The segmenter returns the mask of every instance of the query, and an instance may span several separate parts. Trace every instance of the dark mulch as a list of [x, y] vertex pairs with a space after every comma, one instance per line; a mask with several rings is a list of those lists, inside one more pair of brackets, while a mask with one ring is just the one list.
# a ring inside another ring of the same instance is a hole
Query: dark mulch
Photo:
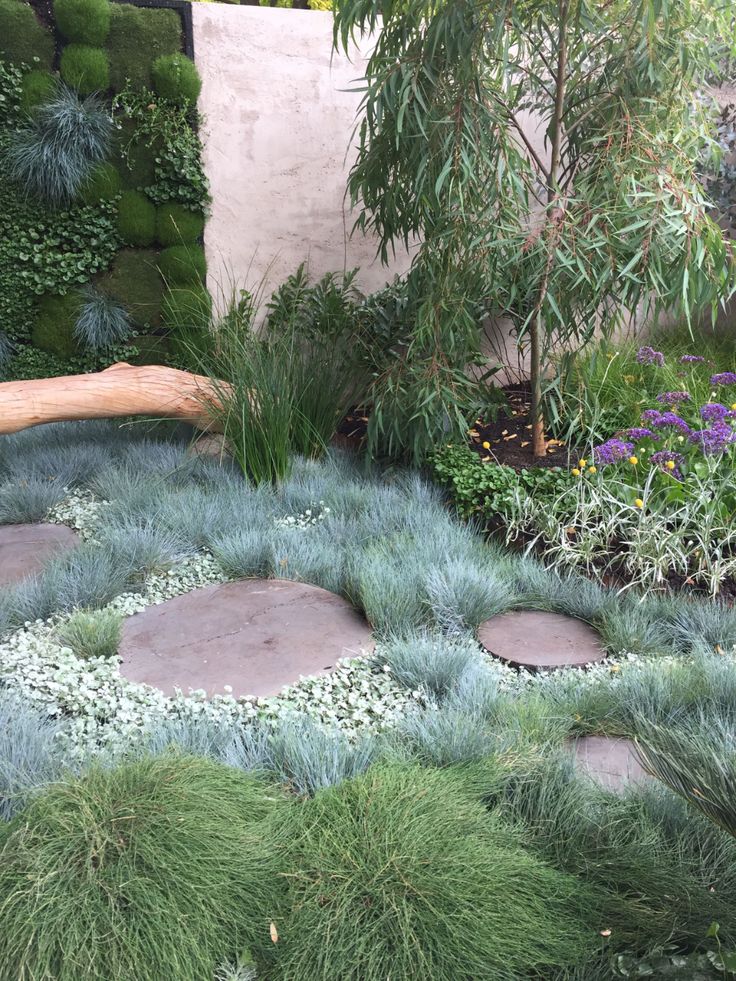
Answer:
[[55, 21], [53, 11], [53, 0], [29, 0], [31, 6], [34, 10], [38, 18], [45, 26], [53, 29], [55, 25]]
[[[512, 384], [503, 389], [506, 399], [506, 405], [500, 407], [495, 419], [478, 419], [468, 433], [468, 444], [485, 463], [492, 461], [512, 467], [518, 470], [539, 467], [567, 466], [569, 448], [558, 440], [549, 439], [546, 457], [534, 458], [531, 436], [530, 405], [530, 390], [528, 385]], [[350, 411], [338, 428], [341, 444], [359, 447], [365, 438], [370, 409], [359, 407]]]

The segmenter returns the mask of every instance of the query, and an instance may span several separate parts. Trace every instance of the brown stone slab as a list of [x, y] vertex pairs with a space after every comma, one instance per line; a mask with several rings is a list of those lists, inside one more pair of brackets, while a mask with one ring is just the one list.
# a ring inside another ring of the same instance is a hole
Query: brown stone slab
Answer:
[[502, 614], [483, 622], [478, 629], [478, 639], [487, 651], [512, 665], [532, 669], [548, 669], [575, 666], [582, 666], [602, 660], [605, 656], [598, 634], [587, 624], [578, 619], [553, 613], [538, 611], [521, 611]]
[[373, 647], [370, 628], [349, 603], [333, 593], [311, 585], [289, 581], [253, 579], [208, 586], [151, 607], [125, 620], [120, 648], [122, 674], [132, 681], [151, 685], [170, 695], [176, 690], [203, 689], [212, 694], [223, 693], [225, 686], [231, 686], [234, 697], [274, 694], [303, 676], [329, 672], [339, 659]]
[[48, 561], [55, 553], [77, 547], [80, 542], [78, 535], [65, 525], [45, 523], [47, 524], [17, 524], [0, 526], [0, 587], [13, 583], [41, 570]]
[[576, 739], [573, 748], [576, 765], [581, 771], [586, 773], [602, 786], [608, 789], [622, 791], [629, 783], [639, 783], [651, 779], [642, 767], [637, 757], [634, 742], [628, 739], [592, 735]]

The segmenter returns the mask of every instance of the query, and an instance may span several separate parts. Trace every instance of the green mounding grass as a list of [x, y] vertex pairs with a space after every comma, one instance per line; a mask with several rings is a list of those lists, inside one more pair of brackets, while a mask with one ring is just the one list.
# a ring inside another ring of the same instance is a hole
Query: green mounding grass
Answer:
[[733, 942], [736, 925], [736, 910], [732, 901], [736, 875], [736, 844], [729, 835], [715, 830], [710, 822], [692, 813], [682, 801], [660, 786], [633, 788], [625, 796], [603, 790], [589, 779], [575, 775], [568, 750], [567, 758], [544, 758], [537, 767], [510, 773], [504, 793], [487, 795], [486, 804], [518, 827], [529, 846], [554, 867], [575, 876], [587, 886], [606, 892], [605, 928], [612, 930], [612, 944], [632, 947], [641, 953], [672, 941], [690, 948], [701, 943], [711, 922], [718, 921], [728, 942]]
[[57, 778], [61, 770], [62, 759], [56, 737], [61, 727], [43, 711], [32, 707], [19, 695], [6, 690], [0, 692], [0, 824], [11, 819], [24, 808], [32, 795], [41, 787]]
[[54, 40], [51, 34], [36, 17], [32, 7], [28, 4], [19, 0], [0, 0], [0, 59], [18, 65], [25, 64], [32, 68], [51, 69], [54, 55]]
[[81, 349], [75, 335], [75, 328], [82, 306], [82, 299], [78, 293], [72, 292], [65, 295], [47, 295], [40, 299], [31, 337], [32, 342], [36, 347], [65, 359], [71, 358], [79, 354]]
[[210, 295], [204, 287], [195, 283], [189, 286], [170, 288], [165, 292], [162, 315], [164, 324], [171, 330], [186, 334], [205, 332], [209, 322], [211, 314], [212, 303]]
[[60, 73], [63, 80], [82, 95], [89, 95], [93, 93], [105, 93], [109, 87], [109, 63], [107, 53], [101, 48], [75, 43], [66, 46], [62, 51], [60, 63]]
[[67, 41], [96, 46], [100, 46], [105, 42], [110, 28], [111, 6], [109, 0], [54, 0], [53, 10], [57, 28]]
[[108, 201], [114, 199], [120, 192], [122, 184], [120, 173], [113, 164], [106, 162], [94, 167], [80, 191], [81, 203], [94, 206], [101, 201]]
[[193, 61], [180, 53], [170, 55], [165, 55], [157, 58], [153, 65], [152, 74], [154, 89], [157, 95], [177, 105], [195, 105], [201, 89], [202, 84], [201, 79]]
[[197, 283], [203, 284], [206, 276], [206, 262], [203, 248], [195, 244], [172, 246], [163, 250], [159, 257], [159, 269], [165, 281], [171, 286], [186, 285]]
[[444, 771], [398, 766], [377, 766], [364, 775], [318, 793], [314, 799], [291, 811], [282, 832], [289, 851], [291, 912], [282, 925], [279, 955], [270, 978], [296, 981], [308, 978], [341, 981], [383, 981], [387, 978], [430, 978], [434, 981], [455, 981], [459, 978], [514, 979], [545, 976], [555, 967], [572, 967], [594, 956], [599, 944], [590, 912], [596, 901], [589, 890], [522, 850], [512, 831], [495, 821], [462, 787], [456, 775]]
[[25, 112], [30, 114], [41, 104], [50, 99], [53, 95], [56, 83], [54, 77], [49, 71], [35, 69], [23, 75], [21, 93], [21, 105]]
[[154, 204], [141, 192], [133, 190], [125, 190], [121, 196], [118, 206], [117, 226], [121, 239], [126, 245], [144, 248], [152, 245], [155, 237], [156, 209]]
[[79, 780], [61, 782], [33, 801], [24, 814], [11, 825], [0, 856], [0, 962], [4, 976], [80, 981], [86, 979], [125, 981], [200, 981], [212, 977], [219, 962], [245, 949], [269, 945], [269, 924], [276, 916], [281, 887], [273, 844], [265, 835], [266, 819], [283, 806], [278, 794], [255, 779], [212, 761], [176, 755], [140, 759], [116, 768], [93, 768]]
[[156, 143], [150, 146], [146, 143], [136, 138], [137, 128], [135, 120], [125, 117], [115, 120], [118, 126], [115, 149], [115, 159], [125, 187], [133, 189], [142, 189], [154, 184], [156, 179], [156, 155], [158, 147]]
[[183, 205], [174, 203], [159, 205], [157, 210], [156, 227], [156, 234], [159, 244], [165, 248], [173, 246], [195, 244], [201, 237], [204, 230], [204, 216], [200, 213], [191, 211]]
[[62, 624], [58, 632], [59, 639], [62, 644], [71, 648], [78, 657], [85, 659], [100, 657], [109, 658], [117, 654], [121, 636], [122, 617], [119, 613], [109, 610], [96, 612], [78, 611]]
[[160, 56], [178, 53], [181, 48], [181, 23], [178, 13], [172, 10], [141, 8], [126, 4], [112, 4], [110, 29], [106, 45], [110, 61], [110, 85], [116, 93], [122, 91], [128, 79], [134, 88], [153, 88], [152, 68], [154, 61]]
[[161, 312], [165, 287], [157, 268], [157, 253], [147, 250], [123, 249], [117, 254], [110, 270], [99, 279], [97, 284], [101, 290], [119, 301], [125, 308], [136, 325], [157, 328], [161, 323]]

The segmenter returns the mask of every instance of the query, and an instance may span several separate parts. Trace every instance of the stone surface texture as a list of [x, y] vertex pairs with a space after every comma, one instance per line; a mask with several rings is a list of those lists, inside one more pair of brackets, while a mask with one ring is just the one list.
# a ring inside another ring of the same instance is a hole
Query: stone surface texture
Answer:
[[538, 611], [520, 611], [507, 613], [494, 617], [481, 624], [478, 630], [478, 638], [485, 649], [511, 665], [528, 668], [533, 670], [580, 666], [602, 660], [605, 654], [597, 634], [590, 626], [578, 619], [553, 613]]
[[370, 628], [349, 603], [334, 594], [314, 586], [283, 580], [244, 580], [201, 588], [135, 614], [124, 622], [120, 649], [122, 674], [134, 682], [150, 684], [172, 695], [177, 687], [187, 694], [189, 689], [205, 689], [209, 695], [223, 692], [231, 685], [234, 697], [273, 695], [302, 676], [328, 672], [339, 659], [373, 648]]
[[27, 576], [39, 572], [54, 554], [76, 547], [81, 541], [74, 531], [64, 525], [56, 524], [15, 524], [0, 526], [0, 587], [13, 583]]
[[638, 783], [652, 779], [643, 769], [637, 758], [633, 741], [628, 739], [592, 735], [583, 737], [575, 741], [574, 746], [575, 763], [578, 768], [589, 775], [605, 788], [621, 792], [628, 783]]

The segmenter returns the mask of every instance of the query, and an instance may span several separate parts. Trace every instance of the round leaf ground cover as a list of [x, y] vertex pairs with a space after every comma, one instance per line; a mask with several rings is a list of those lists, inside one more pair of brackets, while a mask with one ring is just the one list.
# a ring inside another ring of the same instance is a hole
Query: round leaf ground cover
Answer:
[[54, 554], [77, 547], [79, 539], [75, 532], [62, 524], [19, 524], [0, 526], [0, 586], [9, 585], [39, 571]]
[[273, 695], [302, 676], [329, 672], [339, 659], [373, 647], [370, 628], [349, 603], [327, 590], [294, 581], [251, 579], [204, 587], [154, 606], [125, 620], [120, 648], [122, 674], [132, 681], [152, 685], [167, 694], [203, 689], [210, 695], [231, 691], [235, 697]]
[[589, 625], [578, 619], [558, 614], [541, 611], [521, 611], [507, 613], [487, 619], [478, 629], [478, 639], [485, 649], [511, 665], [532, 670], [582, 666], [603, 660], [605, 654], [598, 635]]

